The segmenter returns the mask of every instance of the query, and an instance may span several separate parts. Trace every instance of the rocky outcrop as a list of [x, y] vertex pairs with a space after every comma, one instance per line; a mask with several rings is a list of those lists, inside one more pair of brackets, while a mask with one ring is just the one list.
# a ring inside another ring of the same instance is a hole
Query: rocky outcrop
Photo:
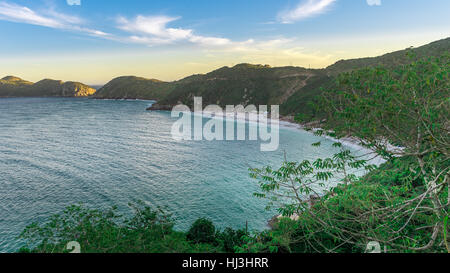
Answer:
[[63, 96], [76, 97], [85, 97], [94, 95], [97, 91], [93, 88], [88, 86], [81, 83], [75, 82], [67, 82], [62, 85], [62, 94]]

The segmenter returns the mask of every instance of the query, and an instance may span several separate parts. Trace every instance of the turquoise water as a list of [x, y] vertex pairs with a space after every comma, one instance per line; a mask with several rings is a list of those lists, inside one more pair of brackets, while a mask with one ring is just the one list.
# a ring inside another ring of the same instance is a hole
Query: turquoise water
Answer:
[[[42, 221], [69, 205], [82, 202], [93, 208], [107, 208], [117, 204], [121, 210], [128, 212], [127, 203], [134, 200], [142, 200], [154, 206], [166, 206], [174, 215], [179, 230], [187, 229], [194, 220], [200, 217], [210, 218], [220, 227], [243, 228], [247, 220], [251, 229], [260, 230], [266, 228], [267, 222], [275, 213], [265, 211], [266, 201], [251, 196], [258, 188], [257, 182], [249, 178], [248, 167], [278, 166], [283, 162], [285, 151], [288, 159], [297, 161], [327, 156], [334, 151], [331, 140], [325, 140], [301, 131], [287, 128], [280, 130], [280, 149], [275, 152], [260, 152], [260, 143], [253, 141], [174, 141], [171, 136], [171, 128], [174, 121], [168, 112], [149, 112], [145, 110], [149, 103], [144, 101], [108, 101], [84, 99], [46, 98], [23, 98], [17, 99], [0, 99], [0, 252], [16, 251], [20, 244], [17, 237], [26, 226], [34, 221]], [[319, 149], [310, 145], [322, 139], [323, 144]]]

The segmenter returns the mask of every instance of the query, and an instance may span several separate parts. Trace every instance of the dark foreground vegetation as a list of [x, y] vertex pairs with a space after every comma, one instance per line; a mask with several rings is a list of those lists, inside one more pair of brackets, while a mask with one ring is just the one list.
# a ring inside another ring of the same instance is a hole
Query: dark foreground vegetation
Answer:
[[[135, 212], [130, 218], [119, 216], [114, 209], [107, 211], [92, 211], [80, 206], [69, 207], [62, 215], [55, 216], [46, 223], [30, 225], [20, 236], [30, 244], [22, 252], [66, 252], [65, 245], [71, 241], [79, 242], [83, 252], [255, 252], [261, 253], [302, 252], [338, 253], [365, 252], [369, 242], [377, 242], [384, 252], [450, 252], [449, 244], [450, 170], [449, 158], [450, 138], [449, 130], [450, 84], [449, 77], [450, 59], [448, 53], [439, 57], [413, 58], [410, 64], [391, 67], [373, 67], [341, 74], [330, 88], [321, 92], [321, 97], [316, 99], [319, 115], [298, 115], [299, 122], [319, 122], [322, 129], [313, 131], [318, 135], [327, 135], [337, 138], [352, 136], [371, 152], [364, 155], [353, 155], [339, 141], [334, 145], [339, 151], [334, 155], [311, 162], [286, 162], [279, 168], [268, 167], [250, 170], [252, 176], [259, 184], [261, 189], [254, 197], [267, 199], [269, 207], [275, 208], [285, 217], [275, 223], [272, 229], [262, 232], [226, 229], [219, 232], [208, 219], [200, 219], [194, 223], [188, 232], [178, 232], [173, 229], [174, 223], [170, 216], [159, 210], [154, 210], [139, 204], [131, 206]], [[370, 165], [369, 159], [373, 157], [383, 157], [387, 162], [378, 167]], [[355, 176], [355, 170], [362, 170], [367, 173], [362, 176]], [[329, 181], [338, 181], [337, 187], [327, 187]]]
[[246, 234], [245, 230], [238, 230], [226, 229], [222, 231], [216, 229], [212, 222], [206, 219], [198, 219], [192, 226], [188, 232], [179, 232], [174, 230], [174, 222], [171, 216], [159, 209], [155, 209], [145, 206], [141, 201], [130, 205], [134, 212], [130, 217], [121, 216], [115, 207], [105, 211], [91, 210], [81, 205], [69, 206], [62, 214], [53, 216], [47, 223], [41, 225], [37, 224], [30, 225], [20, 236], [29, 242], [29, 246], [22, 248], [19, 252], [48, 253], [66, 253], [73, 250], [66, 247], [69, 242], [75, 241], [80, 243], [82, 253], [176, 253], [233, 252], [236, 246], [241, 245]]

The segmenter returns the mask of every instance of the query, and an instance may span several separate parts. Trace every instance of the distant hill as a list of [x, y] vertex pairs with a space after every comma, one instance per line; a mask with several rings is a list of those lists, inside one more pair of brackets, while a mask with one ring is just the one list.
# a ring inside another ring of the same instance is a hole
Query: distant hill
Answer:
[[0, 79], [0, 97], [52, 97], [56, 96], [61, 97], [86, 97], [95, 94], [96, 90], [84, 84], [77, 82], [65, 82], [47, 79], [34, 83], [20, 79], [20, 78], [12, 76], [8, 76]]
[[305, 86], [291, 96], [290, 96], [288, 100], [280, 106], [280, 111], [282, 115], [292, 115], [297, 114], [312, 115], [316, 115], [314, 108], [310, 106], [310, 103], [314, 101], [314, 98], [320, 95], [322, 89], [331, 88], [335, 83], [334, 78], [341, 73], [368, 67], [381, 65], [387, 67], [393, 67], [404, 64], [408, 64], [412, 60], [408, 53], [420, 58], [427, 57], [438, 57], [450, 52], [450, 38], [446, 38], [417, 48], [410, 48], [383, 55], [378, 57], [354, 59], [338, 61], [338, 62], [326, 68], [326, 76], [311, 81]]
[[335, 75], [340, 73], [362, 68], [370, 66], [375, 66], [380, 65], [388, 67], [392, 67], [410, 62], [410, 58], [407, 54], [409, 51], [414, 54], [419, 58], [423, 57], [432, 56], [441, 56], [445, 52], [449, 52], [450, 48], [450, 38], [446, 38], [417, 48], [410, 48], [390, 53], [377, 57], [346, 60], [341, 60], [330, 66], [326, 68], [327, 72]]
[[229, 104], [234, 105], [240, 104], [245, 105], [253, 104], [258, 105], [264, 104], [268, 105], [281, 104], [280, 110], [282, 115], [289, 115], [299, 113], [306, 113], [311, 114], [313, 110], [309, 105], [320, 92], [322, 88], [331, 87], [334, 83], [334, 79], [338, 74], [365, 67], [371, 66], [382, 65], [391, 67], [396, 65], [409, 63], [411, 58], [406, 55], [408, 51], [419, 57], [428, 56], [438, 56], [450, 51], [450, 37], [421, 47], [402, 50], [377, 57], [339, 61], [325, 69], [309, 69], [298, 67], [277, 67], [273, 68], [267, 65], [240, 64], [233, 67], [224, 67], [206, 74], [194, 75], [175, 82], [164, 82], [152, 79], [133, 77], [120, 77], [113, 80], [104, 86], [96, 93], [95, 97], [119, 99], [126, 98], [153, 99], [158, 101], [153, 109], [168, 110], [180, 102], [192, 107], [194, 96], [203, 96], [203, 105], [216, 104], [223, 107]]
[[203, 75], [194, 75], [175, 82], [166, 82], [134, 77], [122, 77], [114, 79], [103, 87], [95, 94], [95, 98], [109, 98], [118, 99], [127, 98], [150, 99], [158, 100], [160, 105], [174, 105], [180, 102], [192, 106], [194, 96], [202, 96], [205, 104], [217, 104], [221, 106], [240, 104], [246, 105], [251, 104], [280, 104], [284, 102], [294, 93], [306, 85], [312, 79], [325, 76], [324, 70], [313, 70], [297, 67], [290, 67], [272, 68], [266, 65], [239, 64], [233, 67], [224, 67]]
[[187, 79], [179, 81], [176, 87], [159, 102], [162, 105], [173, 105], [179, 102], [192, 107], [194, 96], [202, 96], [204, 105], [211, 104], [216, 104], [223, 107], [227, 105], [235, 105], [239, 104], [246, 105], [252, 104], [257, 105], [283, 104], [291, 95], [307, 85], [310, 80], [323, 75], [323, 71], [319, 70], [312, 70], [296, 67], [291, 67], [273, 68], [266, 66], [260, 65], [241, 64], [233, 67], [224, 67], [204, 75], [198, 75], [194, 78]]
[[126, 76], [122, 77], [116, 78], [111, 81], [98, 90], [94, 97], [98, 98], [121, 99], [127, 98], [134, 99], [151, 99], [158, 100], [165, 96], [169, 92], [171, 91], [171, 86], [169, 83], [156, 80], [142, 78], [138, 77], [130, 76]]
[[233, 67], [223, 67], [206, 74], [193, 75], [177, 81], [168, 82], [131, 76], [115, 78], [95, 92], [95, 89], [81, 83], [49, 80], [43, 80], [34, 84], [11, 75], [0, 80], [0, 97], [27, 96], [65, 96], [69, 97], [82, 96], [92, 96], [101, 99], [149, 99], [159, 101], [152, 109], [170, 109], [179, 102], [192, 107], [194, 96], [202, 96], [204, 105], [215, 104], [221, 106], [241, 104], [245, 106], [250, 104], [261, 105], [268, 105], [279, 104], [281, 115], [291, 115], [299, 113], [308, 114], [314, 114], [310, 104], [316, 96], [320, 95], [322, 88], [331, 88], [337, 75], [341, 73], [370, 66], [382, 65], [390, 67], [409, 63], [412, 59], [407, 55], [407, 51], [419, 57], [430, 56], [439, 56], [450, 51], [450, 37], [421, 47], [402, 50], [376, 57], [347, 60], [339, 61], [324, 69], [308, 69], [300, 67], [277, 67], [273, 68], [267, 65], [240, 64]]

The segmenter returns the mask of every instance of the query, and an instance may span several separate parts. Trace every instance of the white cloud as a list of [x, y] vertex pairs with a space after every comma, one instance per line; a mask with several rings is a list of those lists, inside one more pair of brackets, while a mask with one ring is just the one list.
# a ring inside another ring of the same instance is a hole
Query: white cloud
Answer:
[[320, 14], [324, 13], [333, 3], [338, 0], [305, 0], [300, 2], [298, 6], [292, 10], [287, 10], [280, 13], [278, 17], [279, 21], [283, 23], [291, 23], [314, 16]]
[[367, 0], [367, 4], [371, 6], [380, 6], [381, 4], [381, 0]]
[[184, 40], [192, 36], [192, 29], [168, 28], [166, 25], [171, 22], [175, 21], [179, 19], [178, 17], [158, 16], [143, 16], [139, 15], [133, 20], [129, 20], [121, 16], [118, 20], [119, 25], [118, 28], [128, 32], [143, 35], [143, 40], [149, 40], [164, 41], [170, 43], [179, 40]]
[[117, 20], [117, 28], [123, 31], [130, 33], [130, 36], [116, 39], [124, 42], [142, 44], [149, 46], [165, 45], [170, 44], [193, 44], [198, 46], [208, 52], [238, 52], [242, 53], [255, 52], [259, 53], [269, 49], [273, 51], [277, 48], [282, 48], [292, 43], [292, 39], [279, 38], [266, 40], [257, 41], [250, 39], [243, 41], [234, 41], [228, 38], [209, 36], [197, 35], [193, 29], [180, 27], [176, 28], [168, 26], [181, 18], [162, 15], [154, 16], [147, 16], [139, 15], [132, 19], [128, 19], [120, 16]]
[[156, 16], [146, 16], [139, 15], [135, 19], [131, 20], [121, 17], [118, 18], [118, 28], [125, 31], [134, 34], [129, 37], [129, 41], [151, 45], [166, 44], [171, 44], [177, 42], [189, 42], [204, 46], [223, 46], [232, 44], [232, 41], [226, 38], [202, 36], [194, 34], [194, 30], [186, 28], [173, 28], [166, 26], [169, 24], [180, 19], [180, 17], [171, 17], [162, 15]]
[[77, 6], [81, 5], [81, 0], [67, 0], [67, 4], [71, 6], [75, 5], [79, 5]]
[[20, 6], [14, 4], [10, 4], [5, 2], [0, 2], [0, 19], [13, 22], [24, 23], [42, 26], [54, 28], [62, 28], [68, 21], [61, 15], [59, 19], [42, 16], [36, 13], [30, 9], [26, 7]]
[[250, 40], [245, 43], [224, 48], [209, 48], [204, 55], [212, 58], [223, 59], [234, 63], [249, 63], [270, 64], [274, 66], [280, 66], [293, 65], [317, 67], [323, 67], [332, 63], [335, 61], [335, 57], [330, 54], [326, 54], [320, 50], [311, 50], [311, 46], [306, 45], [302, 46], [303, 42], [295, 39], [278, 38], [261, 41], [256, 41]]
[[27, 7], [0, 1], [0, 20], [34, 25], [52, 28], [59, 29], [83, 32], [95, 36], [106, 37], [110, 35], [101, 31], [82, 27], [83, 20], [77, 17], [53, 11], [49, 11], [44, 14], [34, 11]]

